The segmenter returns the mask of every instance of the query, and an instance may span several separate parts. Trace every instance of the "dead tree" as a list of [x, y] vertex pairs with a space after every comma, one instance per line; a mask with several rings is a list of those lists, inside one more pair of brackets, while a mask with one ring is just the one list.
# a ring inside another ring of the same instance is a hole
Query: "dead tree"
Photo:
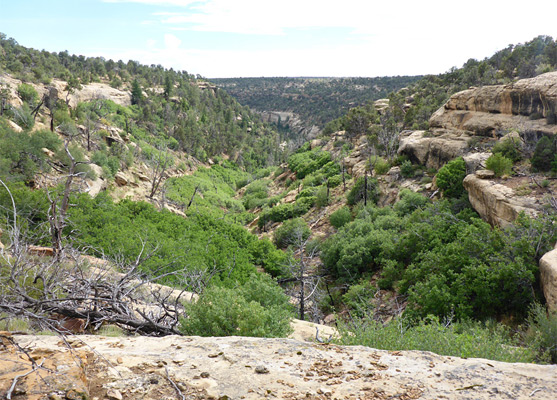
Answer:
[[292, 247], [292, 253], [288, 260], [288, 268], [292, 277], [280, 279], [278, 283], [294, 283], [295, 287], [294, 292], [298, 302], [298, 312], [300, 320], [305, 320], [308, 300], [315, 298], [321, 277], [311, 270], [311, 263], [319, 255], [319, 249], [317, 245], [308, 246], [311, 237], [304, 238], [302, 229], [296, 229], [293, 234], [290, 240]]
[[68, 158], [67, 173], [64, 177], [65, 179], [62, 192], [56, 193], [47, 189], [47, 194], [50, 205], [48, 215], [49, 222], [50, 226], [51, 240], [56, 259], [60, 257], [63, 249], [62, 242], [62, 232], [67, 224], [67, 214], [70, 203], [70, 196], [76, 179], [82, 179], [86, 173], [78, 170], [78, 166], [88, 162], [77, 161], [69, 149], [70, 138], [64, 142], [65, 151]]
[[152, 200], [158, 190], [160, 185], [165, 177], [166, 171], [171, 165], [172, 161], [172, 157], [166, 149], [164, 150], [158, 150], [151, 160], [151, 189], [148, 198]]

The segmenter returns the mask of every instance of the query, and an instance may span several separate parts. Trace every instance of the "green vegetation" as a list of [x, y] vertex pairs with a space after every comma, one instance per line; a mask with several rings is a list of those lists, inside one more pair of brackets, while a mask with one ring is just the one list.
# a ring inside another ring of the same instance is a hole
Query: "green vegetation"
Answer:
[[518, 139], [512, 138], [507, 138], [505, 137], [494, 145], [492, 149], [492, 154], [500, 154], [508, 159], [512, 160], [512, 162], [516, 162], [521, 160], [522, 156]]
[[[441, 317], [453, 314], [458, 318], [472, 318], [483, 319], [505, 315], [526, 316], [529, 306], [535, 299], [537, 257], [550, 248], [557, 237], [557, 233], [549, 220], [531, 220], [522, 216], [511, 229], [504, 231], [495, 230], [467, 210], [454, 214], [448, 201], [442, 201], [431, 204], [423, 199], [419, 202], [417, 194], [403, 196], [394, 208], [378, 208], [371, 206], [362, 209], [354, 221], [347, 224], [322, 244], [322, 259], [327, 272], [340, 281], [351, 284], [380, 271], [379, 287], [384, 288], [396, 288], [399, 293], [408, 295], [407, 315], [418, 317], [436, 315]], [[533, 232], [531, 236], [524, 236], [526, 231]]]
[[494, 172], [496, 177], [500, 177], [504, 175], [511, 175], [513, 162], [511, 159], [507, 158], [500, 153], [493, 153], [486, 161], [486, 168]]
[[537, 143], [535, 148], [534, 153], [531, 159], [531, 165], [535, 171], [539, 171], [546, 172], [552, 169], [552, 167], [556, 164], [555, 161], [557, 160], [555, 148], [557, 143], [554, 138], [550, 138], [544, 135]]
[[437, 354], [467, 358], [484, 358], [507, 362], [532, 362], [537, 358], [534, 349], [518, 347], [519, 341], [510, 337], [510, 332], [501, 325], [491, 321], [484, 323], [468, 321], [462, 322], [443, 322], [435, 317], [429, 317], [414, 324], [399, 318], [385, 324], [381, 323], [369, 318], [358, 320], [352, 325], [341, 325], [342, 338], [338, 343], [350, 345], [363, 345], [378, 349], [393, 350], [414, 350], [431, 351]]
[[466, 166], [464, 160], [460, 157], [449, 162], [438, 171], [436, 178], [437, 186], [441, 189], [444, 196], [451, 198], [459, 198], [465, 191], [462, 183], [466, 175]]
[[[232, 95], [241, 103], [258, 110], [269, 110], [290, 111], [300, 115], [306, 126], [316, 125], [323, 128], [326, 123], [341, 116], [348, 111], [348, 104], [362, 106], [371, 101], [386, 97], [389, 93], [396, 91], [413, 83], [421, 77], [404, 77], [350, 78], [237, 78], [215, 79], [213, 81]], [[280, 120], [278, 124], [279, 129], [286, 129], [287, 121]]]
[[294, 218], [286, 221], [278, 228], [274, 231], [274, 243], [279, 248], [285, 248], [290, 245], [301, 244], [311, 235], [311, 231], [304, 220], [300, 218]]
[[374, 178], [370, 178], [366, 177], [359, 177], [356, 181], [353, 186], [347, 194], [347, 205], [354, 205], [362, 201], [366, 201], [373, 204], [377, 203], [379, 196], [379, 189], [377, 180]]
[[51, 79], [58, 78], [69, 82], [65, 90], [68, 95], [83, 85], [93, 82], [108, 82], [124, 90], [132, 90], [132, 106], [101, 105], [107, 101], [93, 101], [90, 106], [82, 106], [69, 110], [65, 101], [46, 101], [43, 106], [58, 125], [63, 122], [60, 118], [68, 118], [67, 122], [79, 122], [87, 127], [87, 135], [94, 133], [96, 123], [103, 119], [132, 136], [135, 142], [142, 140], [156, 147], [185, 151], [203, 161], [223, 153], [238, 154], [238, 163], [249, 171], [281, 160], [280, 137], [245, 106], [242, 106], [224, 91], [203, 84], [207, 82], [184, 71], [176, 71], [158, 66], [144, 66], [135, 61], [125, 62], [71, 55], [66, 52], [54, 53], [26, 48], [0, 32], [0, 69], [23, 81], [18, 88], [18, 94], [25, 103], [21, 109], [12, 111], [18, 124], [30, 128], [33, 120], [30, 116], [29, 107], [34, 107], [38, 101], [37, 92], [29, 83], [50, 84]]
[[347, 207], [343, 207], [330, 214], [329, 218], [331, 225], [338, 229], [339, 229], [351, 221], [352, 217], [350, 209]]
[[292, 310], [288, 298], [272, 280], [264, 275], [259, 274], [250, 276], [246, 283], [234, 289], [215, 286], [207, 288], [202, 294], [198, 300], [186, 305], [187, 318], [182, 320], [181, 331], [187, 335], [214, 336], [244, 336], [267, 337], [285, 337], [292, 331], [289, 322], [292, 315]]

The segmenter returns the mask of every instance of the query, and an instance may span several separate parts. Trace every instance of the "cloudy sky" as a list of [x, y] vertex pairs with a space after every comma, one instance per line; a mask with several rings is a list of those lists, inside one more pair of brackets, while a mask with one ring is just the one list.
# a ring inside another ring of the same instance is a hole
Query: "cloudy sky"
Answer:
[[557, 36], [557, 0], [539, 0], [533, 3], [511, 0], [470, 0], [466, 1], [424, 0], [201, 0], [0, 0], [0, 31], [28, 47], [123, 60], [133, 59], [146, 64], [157, 64], [210, 78], [223, 77], [296, 76], [377, 76], [437, 74], [462, 65], [470, 58], [482, 59], [511, 44], [524, 43], [539, 35]]

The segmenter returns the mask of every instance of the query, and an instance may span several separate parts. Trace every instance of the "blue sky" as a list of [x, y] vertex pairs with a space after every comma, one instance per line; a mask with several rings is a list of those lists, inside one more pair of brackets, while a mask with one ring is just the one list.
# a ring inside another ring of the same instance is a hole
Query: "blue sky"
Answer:
[[449, 2], [445, 0], [335, 0], [92, 0], [0, 0], [0, 31], [27, 47], [124, 60], [133, 59], [146, 64], [159, 64], [207, 77], [272, 76], [367, 76], [412, 75], [444, 72], [454, 66], [459, 67], [470, 58], [482, 59], [511, 44], [523, 43], [539, 35], [557, 36], [557, 24], [553, 21], [557, 11], [556, 0], [539, 0], [530, 6], [521, 0], [470, 0], [463, 2]]

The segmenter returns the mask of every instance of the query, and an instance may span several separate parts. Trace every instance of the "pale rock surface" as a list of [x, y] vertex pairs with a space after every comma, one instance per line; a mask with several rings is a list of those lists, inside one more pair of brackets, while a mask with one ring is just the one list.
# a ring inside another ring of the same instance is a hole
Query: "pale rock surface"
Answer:
[[541, 259], [539, 264], [541, 285], [547, 304], [548, 308], [553, 311], [557, 312], [557, 248], [545, 254]]
[[474, 174], [470, 174], [465, 177], [463, 183], [464, 187], [468, 192], [469, 199], [472, 206], [484, 220], [494, 226], [505, 227], [511, 224], [517, 217], [522, 210], [529, 216], [536, 216], [540, 210], [542, 205], [537, 199], [525, 196], [517, 196], [513, 189], [489, 179], [482, 179], [478, 176]]
[[[50, 386], [36, 387], [34, 393], [26, 384], [34, 375], [19, 379], [21, 387], [28, 389], [28, 399], [37, 399], [58, 389], [58, 394], [65, 395], [71, 390], [101, 399], [108, 397], [127, 399], [147, 399], [180, 398], [176, 389], [187, 399], [261, 399], [266, 398], [289, 399], [396, 399], [553, 399], [557, 389], [557, 365], [512, 364], [479, 359], [465, 359], [439, 356], [432, 353], [414, 351], [388, 352], [360, 346], [351, 347], [312, 343], [289, 339], [265, 339], [238, 337], [212, 338], [168, 336], [163, 338], [82, 336], [70, 338], [77, 357], [83, 362], [82, 367], [76, 362], [60, 338], [53, 336], [14, 336], [15, 341], [22, 346], [31, 346], [31, 356], [55, 366], [50, 373], [42, 371], [44, 378], [54, 383]], [[15, 365], [7, 351], [2, 350], [0, 365], [4, 373]], [[30, 370], [29, 361], [19, 359], [17, 366], [19, 373]], [[12, 380], [3, 373], [0, 377], [0, 390], [7, 388]]]
[[467, 173], [472, 174], [470, 173], [478, 172], [478, 170], [485, 168], [487, 159], [491, 156], [492, 152], [479, 152], [477, 153], [469, 153], [463, 156], [463, 160], [465, 161], [466, 169]]
[[438, 169], [452, 159], [464, 155], [469, 146], [468, 145], [469, 136], [463, 133], [456, 134], [449, 131], [437, 132], [436, 136], [430, 133], [426, 134], [426, 131], [408, 131], [401, 135], [398, 153], [402, 155], [407, 155], [412, 162], [421, 164], [429, 168]]
[[17, 124], [11, 120], [8, 120], [8, 124], [13, 131], [18, 132], [18, 133], [23, 131], [23, 129]]

